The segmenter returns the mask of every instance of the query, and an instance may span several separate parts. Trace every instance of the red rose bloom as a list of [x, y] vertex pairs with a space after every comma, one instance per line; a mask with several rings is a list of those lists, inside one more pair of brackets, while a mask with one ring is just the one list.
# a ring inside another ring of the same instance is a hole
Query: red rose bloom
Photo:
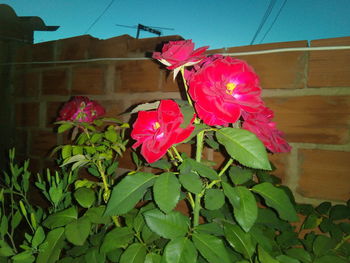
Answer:
[[203, 54], [209, 46], [204, 47], [194, 50], [194, 43], [192, 43], [192, 40], [184, 40], [182, 41], [171, 41], [163, 46], [162, 52], [153, 52], [153, 58], [158, 60], [162, 63], [166, 65], [168, 69], [172, 70], [181, 66], [188, 66], [193, 65], [197, 63], [205, 57]]
[[105, 114], [105, 109], [99, 104], [95, 101], [89, 100], [89, 98], [81, 96], [74, 97], [68, 102], [62, 108], [59, 113], [58, 121], [67, 121], [86, 122], [91, 123], [97, 118]]
[[183, 116], [177, 103], [171, 100], [162, 100], [157, 110], [151, 111], [139, 111], [137, 119], [133, 126], [131, 136], [136, 142], [133, 146], [134, 149], [141, 145], [141, 153], [149, 164], [158, 160], [165, 155], [168, 149], [173, 145], [181, 142], [187, 138], [195, 128], [192, 124], [194, 117], [186, 128], [181, 128], [180, 126], [184, 120]]
[[287, 143], [283, 137], [283, 133], [276, 128], [276, 124], [272, 120], [274, 115], [272, 110], [266, 107], [262, 107], [261, 111], [256, 113], [244, 113], [243, 116], [244, 122], [242, 128], [250, 131], [253, 133], [263, 142], [267, 149], [274, 153], [282, 153], [291, 151], [291, 146]]
[[259, 107], [263, 105], [261, 98], [261, 90], [258, 77], [254, 71], [246, 62], [229, 57], [217, 56], [212, 56], [202, 61], [201, 65], [195, 67], [194, 72], [187, 72], [189, 91], [190, 96], [195, 103], [195, 108], [199, 116], [207, 125], [225, 125], [236, 122], [240, 117], [242, 112], [246, 112], [253, 113], [259, 111]]

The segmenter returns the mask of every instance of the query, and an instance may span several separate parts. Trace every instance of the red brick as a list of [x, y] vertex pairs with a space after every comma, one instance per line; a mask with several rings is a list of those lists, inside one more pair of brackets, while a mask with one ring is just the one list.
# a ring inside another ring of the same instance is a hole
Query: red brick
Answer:
[[298, 192], [306, 197], [331, 200], [344, 201], [348, 200], [350, 195], [350, 182], [349, 178], [350, 162], [350, 152], [346, 152], [326, 150], [313, 150], [301, 149], [299, 152], [299, 172], [300, 176], [299, 183]]
[[15, 144], [16, 154], [23, 155], [24, 157], [27, 153], [28, 143], [28, 133], [26, 130], [20, 129], [16, 129], [15, 140]]
[[266, 103], [275, 113], [275, 117], [274, 121], [277, 123], [277, 127], [286, 134], [286, 139], [291, 142], [317, 143], [326, 144], [344, 144], [349, 142], [349, 125], [348, 127], [350, 116], [350, 96], [305, 96], [301, 97], [291, 97], [265, 98]]
[[81, 36], [64, 39], [57, 41], [57, 46], [59, 55], [58, 58], [60, 60], [74, 60], [85, 59], [88, 57], [88, 53], [91, 43], [97, 38], [94, 38], [89, 35], [83, 35]]
[[47, 103], [46, 116], [46, 127], [54, 127], [55, 125], [53, 124], [57, 119], [59, 115], [59, 111], [62, 107], [64, 103], [65, 102], [49, 102]]
[[105, 78], [104, 71], [104, 67], [91, 67], [85, 67], [73, 68], [73, 73], [72, 94], [77, 95], [83, 94], [92, 95], [97, 95], [105, 93], [104, 92]]
[[162, 80], [162, 90], [166, 92], [174, 91], [179, 92], [183, 91], [185, 88], [183, 84], [182, 80], [180, 80], [181, 74], [180, 72], [179, 74], [175, 80], [174, 80], [172, 72], [164, 68], [159, 72], [161, 72]]
[[31, 132], [31, 140], [30, 155], [43, 158], [49, 156], [49, 155], [54, 147], [57, 146], [57, 136], [53, 131], [35, 130]]
[[[238, 58], [247, 61], [254, 69], [260, 78], [262, 87], [268, 89], [288, 89], [303, 88], [306, 82], [304, 74], [307, 60], [307, 52], [280, 52], [276, 53], [253, 55], [235, 56]], [[296, 41], [294, 42], [274, 43], [230, 48], [225, 52], [229, 53], [244, 52], [275, 49], [299, 47], [307, 47], [308, 45], [307, 41]]]
[[21, 127], [36, 126], [39, 124], [39, 104], [37, 103], [20, 103], [16, 104], [16, 125]]
[[123, 102], [121, 101], [115, 101], [110, 100], [106, 101], [99, 101], [100, 104], [105, 108], [106, 112], [105, 117], [111, 117], [119, 119], [121, 119], [122, 116], [119, 115], [123, 113], [124, 109], [125, 110], [123, 106]]
[[270, 173], [278, 177], [282, 180], [282, 184], [286, 182], [287, 174], [287, 170], [289, 167], [289, 159], [290, 153], [278, 153], [274, 154], [269, 154], [269, 160], [272, 162], [276, 169], [272, 172]]
[[159, 91], [160, 81], [160, 70], [157, 64], [150, 60], [138, 60], [140, 61], [135, 61], [119, 62], [116, 67], [116, 75], [115, 92], [144, 92]]
[[[308, 79], [308, 87], [350, 87], [350, 51], [348, 48], [347, 50], [321, 51], [314, 51], [310, 52], [309, 60]], [[311, 46], [314, 47], [339, 46], [350, 46], [350, 37], [344, 37], [342, 38], [338, 38], [317, 40], [311, 41]]]
[[[135, 170], [136, 168], [136, 167], [133, 161], [132, 156], [132, 152], [134, 152], [130, 149], [132, 148], [128, 148], [121, 158], [119, 158], [119, 168], [122, 168], [131, 170]], [[142, 159], [142, 157], [138, 157], [141, 159]]]
[[132, 39], [132, 37], [128, 35], [124, 35], [120, 36], [104, 40], [93, 40], [93, 45], [91, 45], [89, 53], [89, 58], [116, 58], [127, 57], [128, 53], [128, 43], [129, 39]]
[[42, 76], [42, 91], [43, 95], [68, 95], [68, 74], [66, 69], [57, 69], [53, 70], [43, 71]]
[[39, 92], [40, 72], [36, 71], [33, 71], [24, 73], [17, 75], [15, 80], [14, 82], [15, 88], [15, 92], [16, 96], [21, 97], [37, 97], [39, 94]]
[[[54, 55], [55, 41], [51, 41], [49, 42], [45, 42], [36, 44], [32, 46], [32, 61], [40, 62], [53, 61], [54, 59]], [[53, 64], [46, 64], [45, 67], [55, 65]], [[43, 67], [43, 65], [35, 65], [38, 67]]]

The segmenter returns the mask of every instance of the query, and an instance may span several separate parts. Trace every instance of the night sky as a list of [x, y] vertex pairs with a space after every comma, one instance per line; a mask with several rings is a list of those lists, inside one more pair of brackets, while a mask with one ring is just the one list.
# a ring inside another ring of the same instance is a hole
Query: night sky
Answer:
[[[57, 25], [61, 27], [55, 32], [35, 32], [35, 42], [40, 42], [88, 34], [100, 39], [104, 39], [126, 34], [136, 37], [136, 29], [115, 25], [135, 26], [140, 23], [148, 26], [170, 28], [175, 30], [162, 30], [163, 35], [180, 35], [186, 39], [191, 39], [195, 42], [197, 47], [207, 45], [212, 49], [219, 48], [264, 43], [317, 39], [350, 36], [350, 0], [236, 0], [182, 0], [172, 1], [150, 0], [101, 0], [97, 1], [89, 0], [13, 0], [9, 1], [0, 1], [0, 3], [9, 5], [14, 9], [18, 16], [40, 16], [47, 25]], [[147, 32], [141, 32], [140, 38], [157, 36]]]

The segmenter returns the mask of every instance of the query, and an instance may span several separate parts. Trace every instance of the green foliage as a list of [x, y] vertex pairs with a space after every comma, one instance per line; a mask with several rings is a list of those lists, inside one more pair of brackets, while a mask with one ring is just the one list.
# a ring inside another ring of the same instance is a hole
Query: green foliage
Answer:
[[[143, 161], [134, 152], [132, 157], [137, 167], [136, 171], [131, 171], [119, 178], [115, 178], [119, 158], [126, 147], [125, 131], [128, 126], [112, 119], [105, 119], [89, 124], [85, 123], [59, 122], [58, 133], [71, 131], [72, 143], [55, 148], [59, 155], [61, 170], [53, 172], [48, 170], [34, 179], [28, 170], [28, 160], [21, 166], [14, 163], [14, 150], [10, 151], [9, 171], [3, 173], [3, 183], [0, 190], [0, 262], [79, 263], [111, 262], [120, 263], [215, 263], [219, 262], [256, 263], [299, 263], [350, 262], [350, 256], [350, 203], [342, 205], [325, 202], [316, 207], [304, 204], [296, 204], [289, 189], [280, 185], [280, 180], [269, 172], [271, 166], [264, 146], [253, 133], [237, 128], [214, 128], [195, 122], [197, 130], [187, 139], [192, 143], [196, 135], [196, 156], [189, 156], [177, 152], [176, 148], [169, 149], [169, 159], [164, 158], [143, 168]], [[214, 150], [227, 150], [226, 161], [220, 168], [213, 168], [214, 164], [202, 158], [203, 143]], [[31, 186], [37, 188], [48, 206], [40, 207], [31, 203], [28, 195], [31, 191]], [[185, 117], [186, 128], [193, 116], [193, 109], [184, 102], [181, 109]], [[92, 176], [82, 178], [78, 175], [82, 169]], [[300, 219], [300, 229], [296, 229], [293, 223]], [[157, 168], [155, 173], [147, 172], [152, 168]], [[178, 211], [178, 207], [185, 207], [185, 211]], [[310, 232], [302, 237], [303, 230]]]

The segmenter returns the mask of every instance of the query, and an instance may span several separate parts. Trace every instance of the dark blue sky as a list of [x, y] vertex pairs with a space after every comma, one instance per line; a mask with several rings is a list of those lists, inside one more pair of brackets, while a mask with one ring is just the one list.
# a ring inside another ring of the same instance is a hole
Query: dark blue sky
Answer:
[[[177, 34], [187, 39], [193, 39], [197, 47], [207, 45], [212, 49], [226, 47], [249, 45], [258, 29], [266, 10], [271, 2], [275, 1], [275, 5], [260, 32], [255, 39], [254, 44], [300, 40], [306, 40], [350, 36], [350, 0], [286, 0], [226, 0], [178, 0], [174, 1], [154, 0], [115, 0], [110, 7], [92, 28], [88, 30], [91, 25], [112, 1], [108, 0], [10, 0], [1, 1], [0, 2], [11, 6], [19, 16], [39, 16], [45, 21], [46, 25], [57, 25], [61, 26], [57, 32], [36, 32], [35, 37], [35, 42], [40, 42], [76, 36], [87, 33], [98, 38], [105, 39], [124, 34], [128, 34], [135, 37], [136, 29], [115, 26], [119, 24], [133, 26], [139, 23], [150, 26], [174, 28], [174, 30], [164, 30], [162, 34], [167, 35]], [[143, 31], [140, 35], [141, 38], [156, 36]], [[273, 23], [283, 3], [286, 2], [274, 24]]]

